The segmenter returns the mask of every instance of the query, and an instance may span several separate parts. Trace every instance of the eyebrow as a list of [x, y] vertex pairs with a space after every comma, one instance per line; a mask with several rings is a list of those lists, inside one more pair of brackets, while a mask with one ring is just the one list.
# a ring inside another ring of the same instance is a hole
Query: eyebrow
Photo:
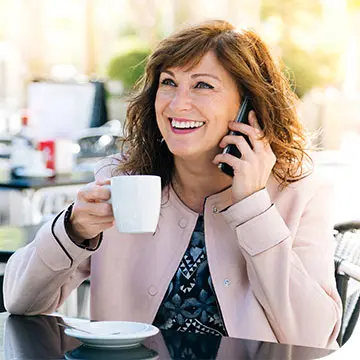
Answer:
[[[221, 82], [221, 79], [215, 75], [207, 73], [198, 73], [191, 75], [191, 78], [195, 78], [203, 76], [210, 77]], [[161, 72], [166, 73], [174, 77], [175, 77], [175, 75], [172, 71], [168, 70], [164, 70]]]

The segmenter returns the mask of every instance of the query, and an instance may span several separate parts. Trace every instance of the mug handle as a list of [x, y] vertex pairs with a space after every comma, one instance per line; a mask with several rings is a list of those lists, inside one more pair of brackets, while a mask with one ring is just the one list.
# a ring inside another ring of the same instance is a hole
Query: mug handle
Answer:
[[[111, 195], [111, 185], [105, 184], [106, 185], [101, 185], [104, 187], [108, 189], [109, 189], [110, 193], [110, 197]], [[107, 201], [104, 202], [106, 203], [112, 204], [111, 196], [110, 199]]]

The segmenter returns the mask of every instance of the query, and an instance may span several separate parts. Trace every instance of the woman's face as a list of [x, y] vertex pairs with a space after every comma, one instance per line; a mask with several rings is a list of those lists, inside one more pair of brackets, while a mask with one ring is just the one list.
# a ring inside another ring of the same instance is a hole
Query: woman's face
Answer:
[[234, 80], [217, 59], [213, 52], [207, 52], [197, 66], [188, 71], [177, 67], [165, 69], [160, 75], [159, 83], [155, 103], [155, 108], [158, 127], [170, 151], [176, 156], [184, 158], [197, 158], [204, 155], [215, 156], [219, 151], [218, 145], [223, 137], [228, 133], [228, 122], [234, 120], [240, 105], [240, 98], [236, 84]]

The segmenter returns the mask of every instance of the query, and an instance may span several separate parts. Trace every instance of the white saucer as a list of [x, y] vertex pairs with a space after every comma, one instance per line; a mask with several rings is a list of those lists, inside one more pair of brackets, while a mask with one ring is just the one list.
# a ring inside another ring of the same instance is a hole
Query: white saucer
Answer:
[[[77, 330], [66, 328], [65, 330], [65, 334], [76, 338], [85, 344], [86, 346], [98, 348], [127, 348], [139, 346], [142, 340], [155, 335], [159, 332], [159, 329], [152, 325], [136, 322], [114, 321], [101, 321], [97, 322], [83, 321], [78, 322], [72, 321], [66, 321], [70, 324], [91, 332], [94, 334], [88, 334]], [[121, 332], [120, 334], [114, 335], [108, 335], [113, 332]]]

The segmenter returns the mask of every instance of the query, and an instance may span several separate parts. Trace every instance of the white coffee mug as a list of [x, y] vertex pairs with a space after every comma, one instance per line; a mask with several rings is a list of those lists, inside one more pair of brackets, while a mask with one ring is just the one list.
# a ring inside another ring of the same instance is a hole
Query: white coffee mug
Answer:
[[161, 179], [159, 176], [147, 175], [126, 175], [122, 176], [116, 176], [111, 178], [111, 185], [106, 186], [110, 189], [111, 197], [109, 201], [112, 205], [116, 226], [118, 231], [124, 233], [155, 233], [157, 226], [160, 212], [161, 202]]

